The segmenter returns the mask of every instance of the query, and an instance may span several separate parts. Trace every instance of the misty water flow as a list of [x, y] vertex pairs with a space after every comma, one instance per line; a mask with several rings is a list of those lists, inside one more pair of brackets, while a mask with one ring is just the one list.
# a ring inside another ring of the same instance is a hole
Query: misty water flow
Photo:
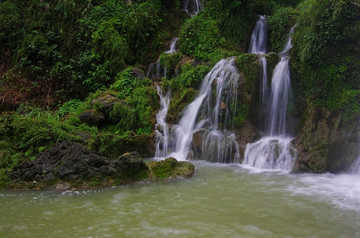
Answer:
[[167, 155], [169, 146], [169, 128], [167, 123], [166, 122], [167, 111], [168, 111], [171, 98], [170, 91], [170, 89], [165, 96], [163, 93], [161, 87], [157, 85], [157, 92], [160, 98], [160, 109], [156, 116], [155, 135], [155, 140], [156, 148], [155, 157], [164, 157]]
[[243, 163], [244, 164], [263, 169], [278, 169], [290, 171], [294, 163], [296, 155], [296, 151], [291, 144], [292, 138], [287, 135], [287, 108], [291, 91], [290, 76], [289, 63], [290, 57], [287, 52], [292, 48], [291, 39], [291, 34], [293, 33], [294, 27], [290, 31], [284, 50], [280, 54], [280, 61], [276, 66], [272, 75], [270, 93], [264, 93], [262, 101], [267, 103], [262, 104], [265, 108], [264, 110], [265, 136], [257, 142], [248, 144], [245, 151], [245, 157]]
[[[194, 133], [201, 132], [201, 143], [202, 158], [210, 161], [227, 163], [232, 162], [239, 162], [240, 156], [238, 144], [235, 139], [235, 135], [231, 131], [234, 121], [234, 115], [237, 105], [237, 92], [240, 75], [235, 65], [234, 58], [227, 58], [219, 61], [205, 77], [201, 85], [198, 95], [191, 104], [186, 107], [184, 111], [181, 119], [178, 125], [173, 126], [171, 132], [172, 136], [172, 151], [169, 156], [175, 157], [179, 160], [185, 160], [192, 157], [190, 151]], [[215, 91], [214, 95], [212, 92], [213, 88]]]
[[202, 4], [200, 0], [184, 0], [183, 3], [183, 8], [186, 12], [192, 16], [194, 16], [198, 14], [202, 8]]

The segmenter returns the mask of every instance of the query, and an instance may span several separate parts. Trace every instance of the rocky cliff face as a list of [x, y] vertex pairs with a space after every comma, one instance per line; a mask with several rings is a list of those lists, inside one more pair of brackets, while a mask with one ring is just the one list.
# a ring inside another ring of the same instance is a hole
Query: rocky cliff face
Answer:
[[358, 141], [359, 135], [359, 126], [354, 121], [354, 125], [344, 124], [342, 114], [339, 112], [331, 112], [327, 109], [323, 107], [317, 107], [309, 105], [304, 115], [305, 119], [303, 124], [296, 137], [294, 143], [299, 152], [293, 170], [295, 172], [313, 172], [317, 173], [324, 172], [329, 172], [336, 173], [348, 171], [354, 160], [358, 157], [359, 151]]

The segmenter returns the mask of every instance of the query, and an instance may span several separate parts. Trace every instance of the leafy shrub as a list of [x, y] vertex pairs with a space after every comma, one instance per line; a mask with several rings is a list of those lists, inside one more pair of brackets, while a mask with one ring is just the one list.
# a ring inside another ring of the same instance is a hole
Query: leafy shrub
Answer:
[[273, 15], [268, 17], [269, 23], [269, 42], [270, 40], [272, 50], [278, 52], [282, 51], [284, 47], [285, 43], [287, 39], [287, 36], [290, 30], [295, 24], [296, 19], [297, 15], [297, 11], [294, 8], [290, 7], [282, 7], [278, 6], [275, 11]]
[[110, 118], [111, 122], [117, 125], [117, 129], [115, 132], [116, 134], [123, 133], [127, 131], [134, 130], [136, 126], [136, 113], [135, 109], [131, 108], [131, 107], [125, 104], [120, 103], [116, 103], [110, 113]]
[[129, 96], [130, 96], [132, 92], [136, 87], [147, 86], [151, 85], [151, 81], [147, 79], [143, 78], [135, 73], [133, 67], [128, 67], [128, 68], [122, 71], [115, 76], [115, 82], [111, 85], [110, 89], [118, 91], [118, 96], [120, 99], [124, 99]]
[[301, 62], [309, 67], [315, 68], [324, 62], [328, 58], [334, 54], [339, 54], [346, 53], [340, 51], [347, 50], [351, 50], [351, 48], [359, 44], [360, 34], [360, 18], [359, 20], [360, 11], [359, 7], [354, 6], [350, 0], [339, 1], [333, 0], [307, 0], [300, 6], [300, 15], [297, 22], [297, 28], [294, 35], [294, 44], [300, 58]]
[[221, 35], [218, 27], [217, 22], [211, 19], [207, 18], [205, 14], [201, 14], [188, 20], [187, 20], [181, 29], [180, 38], [181, 47], [181, 51], [188, 55], [191, 55], [199, 59], [204, 60], [209, 60], [209, 53], [214, 52], [216, 48], [224, 46], [225, 40]]

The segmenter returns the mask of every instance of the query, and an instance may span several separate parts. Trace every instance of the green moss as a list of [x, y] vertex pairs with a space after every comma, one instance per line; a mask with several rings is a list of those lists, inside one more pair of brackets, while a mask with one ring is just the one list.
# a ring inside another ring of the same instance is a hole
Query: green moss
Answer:
[[255, 84], [256, 86], [259, 78], [260, 66], [259, 60], [257, 55], [253, 54], [242, 54], [236, 58], [236, 65], [241, 73], [243, 73], [244, 78], [246, 79], [245, 86], [248, 91], [251, 92], [256, 89]]
[[168, 119], [173, 122], [177, 121], [178, 118], [185, 107], [191, 103], [194, 99], [197, 93], [197, 91], [192, 88], [185, 88], [178, 92], [177, 92], [173, 94], [173, 98], [170, 103], [168, 114]]
[[163, 53], [160, 57], [160, 62], [162, 66], [162, 67], [166, 67], [167, 71], [167, 77], [170, 78], [175, 76], [177, 71], [178, 65], [182, 57], [182, 53], [178, 52], [180, 53], [169, 54]]
[[184, 177], [190, 177], [193, 175], [194, 171], [194, 167], [191, 163], [187, 162], [178, 162], [176, 159], [172, 158], [168, 158], [162, 161], [153, 161], [148, 163], [148, 166], [150, 170], [151, 176], [152, 178], [157, 179], [163, 180], [169, 178], [174, 178], [179, 176]]
[[274, 70], [279, 61], [279, 56], [275, 53], [270, 53], [265, 55], [267, 63], [268, 75], [268, 76], [270, 79], [273, 73], [273, 69]]

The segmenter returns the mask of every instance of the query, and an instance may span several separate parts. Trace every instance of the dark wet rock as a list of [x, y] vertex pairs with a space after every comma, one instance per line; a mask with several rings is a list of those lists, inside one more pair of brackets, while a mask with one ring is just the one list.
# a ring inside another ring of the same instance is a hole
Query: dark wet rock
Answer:
[[306, 119], [294, 142], [295, 145], [298, 151], [298, 155], [295, 164], [293, 168], [293, 172], [309, 172], [316, 173], [329, 172], [336, 173], [349, 171], [351, 165], [356, 159], [360, 151], [359, 150], [358, 141], [357, 141], [359, 128], [356, 121], [354, 125], [342, 123], [343, 117], [340, 112], [331, 112], [327, 109], [323, 107], [316, 107], [309, 105], [306, 112]]
[[118, 182], [133, 179], [130, 175], [134, 175], [144, 171], [147, 173], [147, 167], [143, 160], [139, 157], [137, 153], [130, 153], [130, 155], [121, 156], [115, 160], [111, 160], [98, 154], [94, 151], [90, 151], [82, 145], [71, 142], [63, 142], [54, 145], [50, 150], [42, 153], [33, 161], [26, 162], [14, 168], [13, 172], [8, 174], [15, 182], [20, 181], [30, 182], [35, 181], [40, 185], [56, 184], [59, 180], [61, 183], [66, 182], [80, 187], [84, 186], [103, 185], [107, 184], [111, 180]]
[[132, 70], [132, 76], [136, 78], [141, 80], [145, 79], [146, 76], [145, 75], [144, 71], [138, 68], [134, 67]]
[[12, 180], [7, 188], [14, 188], [21, 189], [25, 188], [30, 189], [49, 188], [61, 190], [84, 188], [89, 188], [101, 186], [109, 186], [132, 182], [140, 181], [146, 179], [150, 181], [155, 180], [180, 177], [190, 177], [194, 171], [194, 166], [188, 162], [179, 162], [174, 159], [169, 159], [157, 162], [151, 162], [147, 165], [140, 156], [138, 152], [132, 152], [124, 154], [115, 159], [109, 159], [93, 151], [89, 150], [81, 144], [66, 141], [61, 143], [56, 144], [48, 151], [39, 154], [34, 161], [28, 161], [14, 168], [8, 175]]
[[56, 190], [64, 191], [65, 190], [69, 190], [72, 186], [70, 184], [66, 183], [58, 183], [56, 186]]
[[82, 113], [79, 117], [80, 121], [87, 124], [87, 125], [92, 126], [101, 126], [105, 120], [105, 116], [103, 113], [92, 109], [93, 110], [86, 111]]
[[204, 136], [205, 131], [204, 130], [200, 130], [196, 132], [193, 135], [192, 145], [193, 159], [196, 158], [194, 159], [202, 158], [202, 151]]
[[148, 164], [150, 171], [151, 177], [154, 179], [158, 179], [162, 180], [165, 179], [169, 179], [178, 177], [182, 177], [186, 178], [191, 177], [194, 173], [194, 165], [189, 162], [182, 161], [178, 161], [174, 158], [170, 157], [162, 161], [153, 161], [148, 163]]
[[243, 127], [237, 132], [235, 133], [236, 135], [236, 140], [239, 145], [240, 155], [241, 153], [241, 158], [244, 158], [244, 155], [246, 147], [248, 143], [252, 143], [260, 139], [261, 138], [261, 134], [260, 136], [259, 132], [255, 126], [248, 122], [245, 122]]
[[78, 135], [83, 141], [86, 141], [90, 139], [91, 137], [91, 135], [86, 132], [79, 132]]

